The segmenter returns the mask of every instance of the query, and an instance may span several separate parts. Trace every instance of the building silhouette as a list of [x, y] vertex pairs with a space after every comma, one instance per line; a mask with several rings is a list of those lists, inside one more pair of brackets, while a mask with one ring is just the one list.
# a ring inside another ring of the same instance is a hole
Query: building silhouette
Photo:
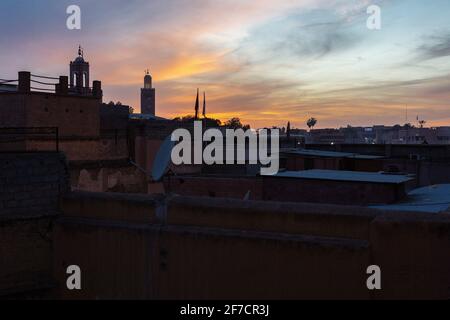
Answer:
[[78, 55], [75, 60], [70, 62], [70, 87], [71, 91], [81, 94], [85, 95], [90, 93], [91, 91], [89, 87], [89, 63], [84, 60], [84, 53], [80, 45], [78, 51]]
[[155, 116], [155, 99], [156, 93], [154, 88], [152, 88], [152, 78], [148, 70], [147, 69], [144, 79], [144, 86], [141, 90], [141, 113]]

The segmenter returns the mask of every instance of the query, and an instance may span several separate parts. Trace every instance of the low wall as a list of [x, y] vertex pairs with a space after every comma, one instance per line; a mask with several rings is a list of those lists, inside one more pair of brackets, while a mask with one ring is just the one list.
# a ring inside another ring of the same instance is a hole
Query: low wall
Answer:
[[[55, 250], [54, 263], [55, 278], [59, 284], [58, 296], [67, 299], [131, 299], [310, 299], [314, 298], [333, 299], [383, 299], [400, 298], [404, 299], [435, 298], [442, 299], [450, 297], [450, 214], [433, 215], [414, 213], [386, 212], [359, 207], [267, 202], [181, 197], [165, 198], [140, 195], [73, 193], [63, 200], [63, 216], [57, 220], [54, 237]], [[70, 265], [79, 265], [82, 271], [82, 290], [69, 291], [65, 288], [66, 268]], [[369, 291], [366, 286], [366, 267], [375, 264], [381, 267], [382, 291]]]
[[7, 218], [0, 216], [0, 297], [17, 295], [22, 297], [31, 294], [37, 293], [37, 297], [48, 296], [55, 285], [52, 273], [52, 251], [51, 234], [52, 224], [57, 215], [53, 214], [30, 216], [26, 218]]
[[59, 197], [69, 190], [66, 158], [60, 153], [41, 153], [0, 153], [0, 286], [0, 296], [11, 295], [31, 295], [38, 291], [39, 298], [54, 285], [52, 274], [52, 225], [59, 211]]
[[190, 196], [244, 199], [248, 194], [250, 200], [258, 200], [286, 202], [326, 203], [344, 205], [357, 205], [388, 204], [398, 202], [406, 196], [407, 185], [403, 184], [374, 183], [353, 181], [329, 181], [283, 177], [257, 176], [202, 176], [183, 175], [166, 177], [163, 179], [165, 190], [181, 195]]
[[22, 153], [0, 153], [0, 216], [11, 216], [16, 217], [24, 215], [26, 216], [34, 214], [48, 213], [50, 211], [55, 211], [58, 207], [58, 197], [69, 190], [68, 173], [66, 159], [64, 155], [60, 153], [50, 152], [44, 152], [30, 153], [24, 152]]

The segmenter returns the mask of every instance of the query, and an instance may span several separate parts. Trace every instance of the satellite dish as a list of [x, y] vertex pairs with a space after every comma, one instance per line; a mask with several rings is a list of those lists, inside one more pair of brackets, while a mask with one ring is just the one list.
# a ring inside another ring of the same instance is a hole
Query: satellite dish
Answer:
[[164, 141], [158, 151], [156, 156], [154, 160], [152, 171], [152, 177], [154, 181], [160, 181], [166, 172], [169, 165], [171, 161], [171, 156], [172, 150], [175, 145], [175, 141], [171, 141], [171, 136], [168, 136]]

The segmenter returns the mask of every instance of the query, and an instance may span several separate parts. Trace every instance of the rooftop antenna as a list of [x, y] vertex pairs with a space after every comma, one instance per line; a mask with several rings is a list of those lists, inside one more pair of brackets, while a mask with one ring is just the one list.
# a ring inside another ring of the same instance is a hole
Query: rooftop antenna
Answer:
[[169, 168], [171, 161], [171, 156], [172, 150], [175, 145], [175, 142], [171, 140], [171, 136], [168, 136], [163, 142], [157, 153], [155, 157], [151, 174], [153, 181], [157, 182], [161, 182], [166, 175], [168, 178], [168, 192], [170, 192], [170, 178], [173, 173]]

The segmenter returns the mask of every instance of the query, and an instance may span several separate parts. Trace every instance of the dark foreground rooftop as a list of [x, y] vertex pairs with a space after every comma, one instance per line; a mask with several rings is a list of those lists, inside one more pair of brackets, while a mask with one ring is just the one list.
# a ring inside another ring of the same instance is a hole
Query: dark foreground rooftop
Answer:
[[398, 184], [405, 183], [414, 179], [411, 175], [393, 174], [382, 173], [362, 172], [348, 171], [328, 170], [306, 170], [304, 171], [287, 171], [278, 173], [275, 177], [279, 177], [305, 179], [322, 180], [345, 181], [365, 182], [374, 183], [394, 184]]
[[374, 208], [386, 210], [407, 211], [412, 211], [434, 213], [438, 213], [446, 211], [450, 208], [450, 184], [445, 184], [441, 185], [434, 185], [416, 189], [408, 193], [408, 196], [404, 200], [397, 204], [377, 206], [371, 206]]

